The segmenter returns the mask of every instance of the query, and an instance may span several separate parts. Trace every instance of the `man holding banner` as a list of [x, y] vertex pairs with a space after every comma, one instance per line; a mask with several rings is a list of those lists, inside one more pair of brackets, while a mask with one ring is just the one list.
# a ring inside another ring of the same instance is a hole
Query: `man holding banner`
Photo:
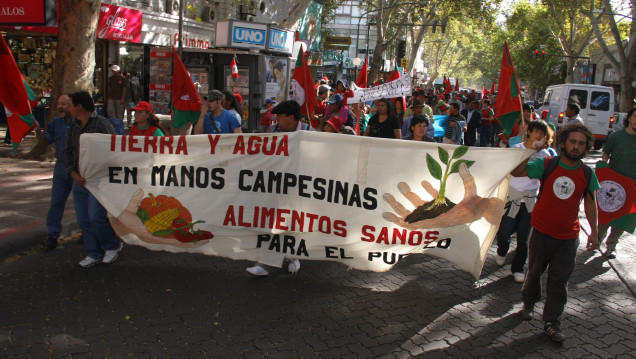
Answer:
[[[625, 188], [624, 191], [634, 193], [634, 180], [636, 180], [636, 166], [634, 166], [634, 158], [636, 158], [636, 107], [633, 107], [628, 113], [624, 123], [624, 129], [610, 134], [606, 143], [603, 148], [602, 162], [609, 163], [609, 168], [618, 174], [632, 179], [632, 188]], [[604, 240], [610, 227], [611, 231], [606, 243], [606, 250], [604, 254], [607, 258], [612, 259], [616, 258], [616, 246], [620, 237], [624, 234], [624, 229], [612, 225], [613, 221], [599, 225], [599, 243]], [[634, 217], [633, 213], [626, 215]]]

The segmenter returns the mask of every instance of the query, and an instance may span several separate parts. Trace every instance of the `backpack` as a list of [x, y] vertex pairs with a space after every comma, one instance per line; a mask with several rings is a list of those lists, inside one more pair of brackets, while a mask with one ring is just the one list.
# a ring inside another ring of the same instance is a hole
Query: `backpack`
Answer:
[[[542, 177], [538, 194], [537, 199], [543, 191], [544, 184], [547, 178], [557, 167], [560, 160], [561, 156], [554, 156], [549, 158]], [[582, 163], [583, 167], [586, 184], [583, 194], [583, 198], [589, 192], [588, 189], [591, 179], [592, 173], [592, 169], [584, 163]]]

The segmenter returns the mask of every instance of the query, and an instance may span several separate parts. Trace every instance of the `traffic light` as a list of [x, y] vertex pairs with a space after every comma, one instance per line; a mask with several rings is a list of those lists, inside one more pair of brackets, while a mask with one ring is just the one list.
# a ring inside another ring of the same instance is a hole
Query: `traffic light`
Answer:
[[539, 54], [539, 50], [536, 50], [535, 53], [535, 58], [538, 58]]
[[406, 41], [404, 40], [402, 40], [398, 42], [397, 51], [397, 58], [404, 58], [406, 55]]
[[541, 53], [542, 55], [542, 59], [545, 59], [546, 52], [544, 49]]

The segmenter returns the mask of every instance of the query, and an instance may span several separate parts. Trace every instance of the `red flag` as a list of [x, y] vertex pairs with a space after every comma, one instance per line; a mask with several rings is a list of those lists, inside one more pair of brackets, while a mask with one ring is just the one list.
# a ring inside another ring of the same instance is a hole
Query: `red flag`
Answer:
[[[401, 76], [400, 72], [397, 66], [397, 60], [394, 69], [394, 70], [390, 76], [388, 82], [390, 82], [399, 79]], [[403, 111], [406, 112], [406, 102], [404, 97], [402, 97], [402, 103]], [[392, 101], [395, 108], [395, 106], [396, 98], [393, 98]]]
[[496, 83], [493, 78], [491, 89], [491, 94], [494, 95], [496, 91]]
[[313, 81], [309, 67], [303, 55], [304, 53], [301, 48], [298, 53], [297, 59], [293, 73], [292, 79], [289, 90], [289, 98], [296, 101], [301, 107], [301, 113], [305, 114], [308, 118], [311, 118], [311, 114], [318, 104], [316, 92], [313, 86]]
[[368, 75], [368, 71], [367, 58], [365, 58], [365, 61], [355, 83], [358, 87], [362, 88], [366, 88], [367, 87]]
[[459, 92], [459, 90], [458, 79], [455, 80], [455, 85], [454, 90], [455, 92]]
[[505, 131], [509, 134], [519, 117], [521, 112], [521, 105], [519, 97], [520, 93], [512, 59], [509, 50], [507, 42], [505, 42], [501, 66], [497, 99], [494, 109], [496, 117]]
[[172, 107], [174, 111], [173, 122], [173, 127], [177, 128], [181, 128], [188, 122], [195, 124], [199, 117], [202, 103], [196, 88], [182, 61], [173, 47], [173, 57], [174, 65], [172, 81]]
[[482, 87], [482, 93], [481, 91], [482, 97], [482, 102], [485, 99], [486, 95], [486, 89], [484, 84]]
[[450, 82], [450, 78], [446, 78], [445, 76], [445, 94], [450, 94], [452, 91], [452, 86]]
[[3, 69], [0, 79], [0, 101], [4, 106], [7, 113], [8, 123], [12, 142], [20, 143], [24, 137], [34, 127], [35, 119], [31, 112], [32, 104], [29, 99], [29, 95], [26, 84], [10, 50], [3, 36], [0, 36], [1, 40], [0, 45], [0, 68]]
[[601, 188], [597, 191], [598, 217], [598, 224], [608, 224], [634, 234], [636, 223], [636, 192], [634, 179], [619, 174], [608, 167], [602, 162], [599, 162], [595, 171]]
[[237, 79], [239, 78], [239, 74], [237, 66], [236, 60], [237, 59], [233, 58], [231, 64], [231, 78], [233, 79]]

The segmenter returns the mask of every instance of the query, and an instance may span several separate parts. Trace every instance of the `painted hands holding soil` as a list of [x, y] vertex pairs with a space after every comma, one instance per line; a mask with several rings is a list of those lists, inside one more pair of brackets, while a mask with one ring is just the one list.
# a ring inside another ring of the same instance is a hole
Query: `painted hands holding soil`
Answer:
[[[440, 158], [447, 166], [446, 171], [442, 177], [441, 166], [427, 153], [427, 164], [432, 175], [441, 181], [440, 191], [436, 190], [429, 181], [422, 181], [421, 185], [434, 199], [427, 203], [411, 190], [408, 184], [400, 182], [397, 189], [417, 208], [412, 211], [408, 210], [390, 194], [386, 193], [382, 196], [397, 213], [383, 212], [383, 218], [400, 226], [411, 230], [427, 228], [444, 228], [473, 222], [483, 217], [490, 223], [495, 224], [499, 223], [505, 202], [497, 198], [483, 198], [478, 196], [474, 178], [467, 169], [475, 162], [463, 160], [458, 160], [451, 166], [452, 160], [463, 156], [468, 150], [464, 145], [456, 149], [451, 158], [444, 149], [439, 148]], [[465, 194], [463, 200], [456, 205], [445, 198], [445, 190], [447, 177], [453, 173], [459, 173], [464, 183]]]
[[121, 236], [128, 233], [133, 233], [140, 239], [145, 242], [155, 244], [166, 244], [184, 248], [193, 248], [201, 246], [209, 242], [207, 239], [194, 241], [184, 242], [171, 238], [162, 237], [152, 234], [137, 214], [137, 212], [144, 197], [144, 193], [142, 189], [138, 189], [131, 199], [127, 208], [116, 218], [111, 218], [111, 224], [117, 235]]

